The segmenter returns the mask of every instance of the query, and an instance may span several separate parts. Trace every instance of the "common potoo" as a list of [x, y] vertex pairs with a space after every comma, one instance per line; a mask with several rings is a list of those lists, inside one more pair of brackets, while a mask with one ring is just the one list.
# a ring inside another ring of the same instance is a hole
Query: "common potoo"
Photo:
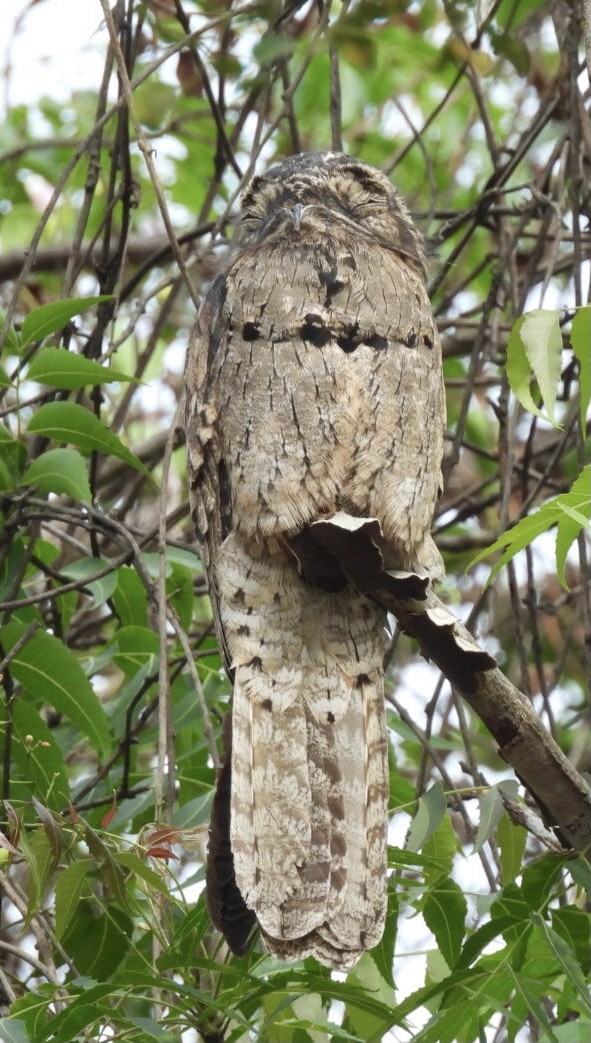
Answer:
[[233, 681], [231, 757], [220, 780], [207, 876], [212, 914], [236, 951], [242, 951], [255, 914], [268, 950], [287, 960], [312, 954], [329, 967], [348, 967], [380, 940], [385, 920], [388, 770], [382, 663], [387, 639], [387, 613], [355, 590], [340, 567], [315, 545], [313, 523], [339, 512], [380, 521], [387, 567], [427, 570], [432, 578], [441, 575], [443, 565], [429, 532], [439, 487], [445, 410], [439, 340], [424, 282], [425, 264], [421, 239], [400, 196], [380, 171], [337, 152], [299, 154], [253, 179], [244, 195], [238, 246], [224, 276], [217, 277], [203, 303], [189, 349], [187, 431], [192, 502], [221, 646]]

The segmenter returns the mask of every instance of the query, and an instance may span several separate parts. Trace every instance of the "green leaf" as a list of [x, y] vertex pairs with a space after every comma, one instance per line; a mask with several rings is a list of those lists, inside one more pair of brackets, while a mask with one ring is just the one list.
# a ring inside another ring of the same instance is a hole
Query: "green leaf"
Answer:
[[[361, 959], [348, 975], [348, 983], [357, 985], [363, 993], [369, 993], [387, 1007], [393, 1000], [393, 989], [391, 984], [383, 977], [370, 953], [365, 953]], [[347, 1010], [350, 1026], [357, 1035], [351, 1038], [370, 1039], [381, 1039], [390, 1026], [390, 1018], [384, 1020], [356, 1007], [354, 1003], [347, 1003]]]
[[87, 452], [96, 451], [119, 458], [149, 477], [149, 472], [135, 455], [122, 443], [120, 439], [86, 408], [71, 402], [53, 402], [41, 406], [32, 417], [28, 427], [28, 434], [39, 434], [59, 442], [70, 443]]
[[62, 329], [70, 319], [98, 303], [112, 299], [111, 295], [101, 295], [84, 298], [76, 298], [54, 302], [41, 306], [30, 313], [23, 322], [21, 330], [21, 347], [25, 347], [35, 341], [42, 340], [50, 334]]
[[458, 839], [449, 815], [444, 814], [436, 828], [424, 843], [422, 849], [423, 855], [428, 856], [434, 863], [433, 867], [425, 866], [425, 878], [432, 883], [438, 879], [444, 874], [449, 874], [459, 847]]
[[138, 624], [147, 626], [148, 622], [147, 605], [147, 591], [136, 570], [131, 566], [122, 566], [117, 573], [118, 581], [113, 596], [116, 611], [123, 627]]
[[501, 872], [501, 881], [503, 886], [514, 881], [521, 871], [527, 838], [527, 831], [522, 827], [513, 823], [506, 811], [501, 818], [497, 830], [497, 838], [499, 849]]
[[502, 792], [503, 788], [513, 797], [517, 796], [518, 784], [515, 780], [508, 780], [491, 787], [479, 796], [480, 817], [478, 829], [474, 844], [473, 854], [479, 852], [483, 845], [492, 835], [505, 811], [502, 799]]
[[[97, 1038], [98, 1034], [93, 1033], [91, 1038], [89, 1033], [82, 1034], [82, 1030], [87, 1029], [94, 1024], [107, 1021], [112, 1013], [112, 997], [117, 994], [112, 984], [104, 984], [88, 985], [84, 988], [81, 994], [73, 998], [74, 986], [70, 985], [68, 991], [68, 1001], [64, 1008], [51, 1019], [50, 1039], [52, 1043], [71, 1043], [75, 1040]], [[101, 1003], [102, 998], [107, 1002]]]
[[574, 952], [584, 974], [588, 975], [591, 970], [591, 923], [588, 912], [575, 906], [564, 906], [564, 907], [552, 909], [552, 926]]
[[558, 524], [557, 545], [556, 550], [558, 578], [565, 588], [564, 570], [567, 552], [581, 529], [589, 525], [589, 516], [591, 512], [591, 465], [587, 465], [580, 474], [569, 491], [548, 501], [532, 514], [519, 520], [516, 525], [501, 535], [491, 546], [480, 552], [469, 563], [470, 568], [498, 550], [503, 550], [502, 556], [494, 563], [487, 581], [487, 586], [501, 568], [521, 550], [530, 545], [537, 536]]
[[126, 908], [128, 904], [128, 897], [125, 884], [125, 873], [114, 857], [109, 847], [98, 833], [87, 823], [85, 831], [85, 838], [90, 852], [100, 868], [102, 880], [107, 887], [111, 896], [122, 908]]
[[18, 1019], [9, 1017], [0, 1019], [0, 1040], [4, 1043], [33, 1043], [26, 1029], [25, 1023]]
[[574, 952], [564, 939], [553, 928], [548, 925], [541, 915], [534, 913], [531, 917], [545, 937], [553, 954], [562, 970], [572, 986], [577, 996], [588, 1013], [591, 1013], [591, 1000], [589, 996], [588, 984]]
[[[509, 337], [507, 347], [506, 371], [511, 388], [522, 405], [533, 414], [546, 419], [556, 427], [560, 426], [554, 418], [557, 384], [560, 377], [562, 356], [562, 336], [558, 319], [560, 311], [539, 309], [520, 317], [514, 325]], [[542, 400], [546, 408], [546, 415], [534, 402], [530, 389], [532, 374], [537, 382]]]
[[[12, 660], [11, 668], [14, 677], [30, 694], [36, 704], [45, 702], [67, 716], [90, 740], [103, 755], [109, 751], [110, 743], [107, 719], [103, 709], [90, 683], [75, 657], [65, 645], [52, 635], [39, 630], [24, 645]], [[14, 619], [0, 630], [4, 647], [7, 651], [15, 645], [26, 629], [23, 623]]]
[[589, 517], [591, 513], [591, 465], [587, 465], [582, 471], [571, 487], [569, 493], [561, 494], [556, 498], [556, 502], [562, 513], [558, 520], [558, 526], [556, 544], [556, 552], [557, 572], [559, 580], [564, 589], [568, 589], [565, 576], [566, 559], [569, 550], [581, 530], [589, 525]]
[[68, 866], [58, 875], [55, 886], [55, 931], [58, 941], [63, 938], [79, 906], [80, 898], [88, 872], [93, 868], [93, 862], [89, 859], [75, 862]]
[[17, 782], [17, 766], [23, 778], [31, 785], [30, 800], [34, 793], [42, 794], [45, 803], [51, 809], [59, 812], [70, 800], [70, 792], [67, 768], [61, 751], [56, 741], [55, 732], [50, 730], [36, 709], [24, 699], [16, 699], [13, 709], [14, 739], [13, 750], [12, 782]]
[[49, 386], [69, 390], [77, 390], [86, 386], [114, 382], [127, 382], [135, 379], [121, 372], [106, 367], [95, 361], [69, 351], [65, 348], [45, 347], [36, 354], [28, 368], [28, 378]]
[[61, 573], [69, 579], [78, 580], [89, 580], [85, 584], [85, 588], [92, 597], [95, 608], [101, 607], [112, 595], [117, 585], [117, 572], [114, 568], [111, 572], [96, 579], [92, 579], [108, 565], [108, 560], [89, 557], [84, 557], [78, 559], [73, 563], [62, 568]]
[[51, 450], [46, 450], [30, 464], [21, 480], [22, 484], [34, 484], [41, 493], [48, 493], [65, 494], [76, 500], [87, 503], [91, 503], [92, 497], [87, 475], [87, 465], [83, 457], [76, 450], [67, 448], [58, 448]]
[[25, 857], [28, 870], [28, 885], [27, 890], [29, 900], [27, 910], [27, 920], [31, 918], [39, 908], [57, 861], [53, 848], [43, 827], [39, 827], [32, 832], [24, 831], [21, 836], [21, 844]]
[[139, 855], [132, 851], [119, 851], [114, 855], [117, 861], [125, 870], [134, 874], [144, 881], [150, 889], [158, 891], [162, 895], [167, 896], [171, 893], [168, 885], [157, 872], [150, 867]]
[[84, 902], [79, 905], [77, 912], [62, 942], [80, 973], [94, 978], [98, 981], [106, 981], [115, 976], [119, 965], [129, 949], [133, 927], [133, 923], [129, 916], [115, 905], [110, 905], [107, 913], [96, 916], [90, 907], [90, 903]]
[[154, 666], [159, 650], [159, 642], [157, 634], [149, 628], [132, 625], [118, 629], [116, 636], [116, 640], [119, 651], [113, 655], [114, 662], [129, 676], [145, 665], [149, 668]]
[[458, 884], [450, 877], [442, 877], [434, 887], [429, 890], [422, 908], [423, 917], [428, 927], [435, 936], [438, 947], [451, 971], [454, 968], [459, 957], [464, 936], [467, 907], [464, 895]]
[[418, 809], [410, 828], [406, 843], [406, 848], [411, 851], [419, 851], [423, 846], [429, 837], [433, 834], [446, 812], [446, 798], [440, 783], [435, 783], [428, 792], [419, 799]]
[[581, 430], [585, 434], [587, 413], [591, 397], [591, 306], [578, 308], [572, 322], [571, 335], [571, 342], [574, 354], [579, 364], [580, 416]]

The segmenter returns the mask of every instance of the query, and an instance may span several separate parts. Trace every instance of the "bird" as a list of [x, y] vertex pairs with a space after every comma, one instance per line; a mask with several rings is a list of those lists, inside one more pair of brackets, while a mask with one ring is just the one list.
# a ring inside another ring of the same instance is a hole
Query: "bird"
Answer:
[[225, 742], [225, 755], [213, 806], [206, 877], [209, 911], [235, 953], [245, 953], [257, 926], [266, 952], [286, 962], [312, 956], [327, 967], [347, 970], [381, 940], [387, 911], [388, 739], [385, 714], [383, 661], [389, 638], [387, 612], [354, 587], [343, 567], [316, 538], [314, 524], [340, 515], [378, 521], [385, 568], [419, 571], [433, 582], [443, 576], [443, 562], [429, 531], [440, 490], [445, 408], [440, 342], [427, 290], [424, 245], [404, 200], [381, 170], [336, 150], [295, 154], [253, 177], [243, 193], [239, 225], [225, 270], [210, 284], [189, 339], [186, 376], [186, 432], [191, 508], [209, 587], [216, 633], [233, 689]]

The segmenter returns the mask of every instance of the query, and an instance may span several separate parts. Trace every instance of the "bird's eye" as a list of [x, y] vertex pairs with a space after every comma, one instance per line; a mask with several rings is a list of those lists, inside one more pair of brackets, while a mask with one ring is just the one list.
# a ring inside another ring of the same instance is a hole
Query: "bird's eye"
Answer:
[[387, 209], [387, 200], [383, 197], [369, 197], [369, 196], [349, 206], [351, 213], [358, 217], [367, 216], [378, 213], [383, 212]]

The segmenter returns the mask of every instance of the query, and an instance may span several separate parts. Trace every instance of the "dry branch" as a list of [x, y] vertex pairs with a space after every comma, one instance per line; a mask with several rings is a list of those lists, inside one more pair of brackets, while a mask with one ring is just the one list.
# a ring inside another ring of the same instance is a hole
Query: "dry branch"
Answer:
[[480, 718], [498, 743], [499, 753], [511, 766], [538, 804], [546, 824], [551, 827], [564, 845], [589, 857], [591, 850], [591, 792], [585, 780], [573, 767], [540, 720], [527, 697], [507, 679], [490, 655], [479, 647], [473, 636], [428, 587], [428, 580], [416, 574], [386, 571], [380, 550], [381, 530], [376, 519], [358, 519], [341, 512], [332, 518], [315, 524], [313, 530], [319, 544], [336, 559], [340, 567], [357, 589], [380, 604], [395, 616], [402, 630], [417, 641], [424, 658], [433, 661]]

